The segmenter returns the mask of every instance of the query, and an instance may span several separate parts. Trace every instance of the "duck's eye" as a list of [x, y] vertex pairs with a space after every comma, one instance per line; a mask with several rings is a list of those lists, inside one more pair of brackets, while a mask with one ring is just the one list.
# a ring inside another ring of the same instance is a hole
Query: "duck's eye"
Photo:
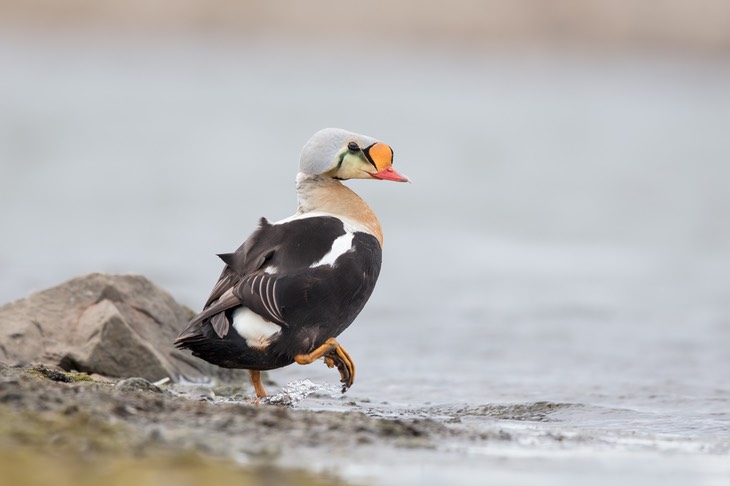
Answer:
[[356, 142], [352, 141], [354, 142], [349, 142], [348, 147], [349, 150], [353, 152], [356, 152], [360, 150], [360, 149], [359, 145]]

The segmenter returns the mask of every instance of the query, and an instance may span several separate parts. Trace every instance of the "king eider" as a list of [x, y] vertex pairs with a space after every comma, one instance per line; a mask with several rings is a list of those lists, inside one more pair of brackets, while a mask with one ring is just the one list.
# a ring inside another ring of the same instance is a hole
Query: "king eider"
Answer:
[[201, 313], [193, 318], [175, 341], [177, 347], [190, 349], [196, 357], [225, 368], [248, 369], [257, 400], [266, 396], [259, 371], [280, 368], [294, 363], [309, 364], [322, 357], [329, 368], [336, 366], [340, 373], [343, 394], [353, 383], [356, 371], [353, 360], [335, 338], [349, 326], [360, 312], [373, 291], [381, 268], [382, 228], [374, 213], [362, 199], [339, 181], [350, 179], [371, 179], [408, 182], [408, 178], [396, 172], [392, 166], [393, 152], [389, 146], [373, 138], [330, 127], [319, 131], [307, 142], [302, 150], [296, 184], [298, 207], [294, 216], [272, 223], [262, 218], [258, 227], [235, 252], [218, 255], [226, 264]]

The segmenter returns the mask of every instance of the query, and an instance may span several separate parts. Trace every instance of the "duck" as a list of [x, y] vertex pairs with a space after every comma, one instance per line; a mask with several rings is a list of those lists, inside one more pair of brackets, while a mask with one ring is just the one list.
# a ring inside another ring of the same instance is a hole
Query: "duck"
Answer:
[[342, 394], [354, 384], [355, 362], [336, 339], [358, 316], [373, 292], [381, 269], [383, 238], [382, 227], [375, 214], [365, 201], [341, 181], [352, 179], [411, 182], [393, 168], [393, 149], [387, 144], [372, 137], [337, 128], [325, 128], [314, 134], [305, 144], [301, 152], [296, 180], [297, 208], [294, 215], [275, 222], [262, 218], [253, 233], [234, 252], [217, 255], [225, 265], [201, 312], [192, 318], [174, 342], [177, 348], [190, 350], [194, 356], [221, 367], [247, 370], [256, 395], [256, 403], [267, 397], [260, 372], [280, 368], [296, 363], [306, 366], [322, 358], [326, 366], [339, 370]]

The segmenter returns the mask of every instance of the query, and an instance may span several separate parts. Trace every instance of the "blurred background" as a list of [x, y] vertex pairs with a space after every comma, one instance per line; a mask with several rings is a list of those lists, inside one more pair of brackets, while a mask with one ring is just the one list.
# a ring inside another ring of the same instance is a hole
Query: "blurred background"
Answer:
[[[300, 147], [319, 127], [338, 126], [382, 138], [396, 149], [396, 166], [415, 181], [410, 187], [354, 183], [384, 221], [387, 243], [385, 278], [415, 304], [423, 295], [406, 273], [392, 270], [408, 264], [407, 272], [439, 272], [450, 286], [466, 279], [486, 279], [495, 269], [486, 261], [503, 251], [483, 252], [484, 245], [521, 244], [566, 252], [526, 264], [564, 268], [602, 265], [617, 270], [610, 257], [639, 249], [641, 257], [626, 264], [633, 272], [648, 259], [664, 258], [677, 268], [690, 255], [726, 267], [730, 248], [730, 137], [730, 4], [721, 0], [521, 0], [398, 2], [171, 1], [0, 0], [0, 295], [3, 303], [88, 271], [143, 272], [194, 309], [203, 300], [220, 266], [213, 253], [232, 250], [249, 234], [259, 216], [280, 220], [295, 209], [293, 183]], [[572, 259], [576, 246], [602, 252], [599, 258]]]
[[[263, 216], [276, 221], [295, 211], [294, 179], [301, 147], [317, 129], [333, 125], [380, 138], [395, 149], [395, 167], [414, 181], [411, 185], [354, 181], [349, 184], [368, 201], [383, 222], [385, 235], [384, 264], [377, 290], [358, 321], [340, 340], [358, 361], [358, 382], [347, 396], [367, 397], [373, 408], [421, 403], [553, 400], [631, 409], [635, 415], [585, 409], [562, 419], [573, 426], [636, 431], [726, 438], [729, 425], [730, 251], [730, 2], [719, 0], [461, 0], [421, 2], [140, 0], [99, 2], [90, 0], [0, 0], [0, 302], [8, 302], [86, 272], [132, 272], [146, 275], [193, 309], [200, 309], [222, 267], [215, 254], [235, 250]], [[332, 382], [331, 369], [291, 366], [275, 375], [281, 380], [306, 376]], [[697, 450], [712, 450], [711, 440]]]

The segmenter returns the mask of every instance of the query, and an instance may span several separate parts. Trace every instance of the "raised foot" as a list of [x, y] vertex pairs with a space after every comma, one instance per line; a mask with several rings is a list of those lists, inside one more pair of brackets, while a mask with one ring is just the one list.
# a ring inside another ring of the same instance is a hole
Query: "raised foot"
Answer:
[[345, 349], [333, 338], [329, 338], [324, 344], [310, 353], [298, 355], [294, 357], [295, 361], [301, 365], [310, 364], [316, 360], [323, 357], [326, 365], [331, 368], [336, 366], [341, 376], [342, 394], [353, 384], [355, 375], [355, 369], [354, 362]]

